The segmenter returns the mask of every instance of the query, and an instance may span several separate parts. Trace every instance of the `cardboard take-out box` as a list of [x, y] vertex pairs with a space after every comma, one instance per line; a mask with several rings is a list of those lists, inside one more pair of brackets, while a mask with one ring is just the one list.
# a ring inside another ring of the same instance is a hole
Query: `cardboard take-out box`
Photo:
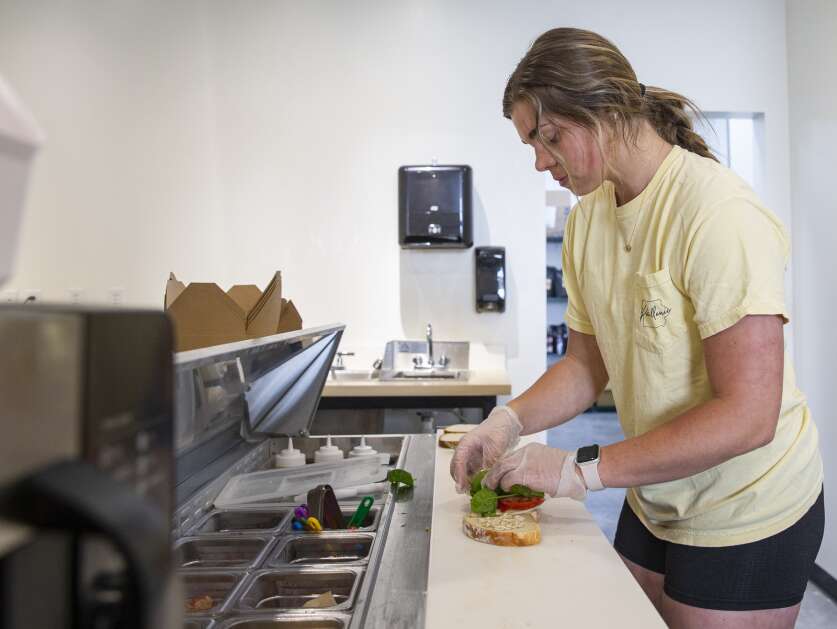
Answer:
[[215, 283], [191, 283], [187, 286], [181, 282], [171, 273], [166, 286], [164, 306], [174, 324], [177, 351], [184, 351], [302, 329], [302, 320], [292, 301], [282, 298], [282, 286], [281, 273], [277, 272], [263, 292], [256, 285], [235, 285], [225, 292]]

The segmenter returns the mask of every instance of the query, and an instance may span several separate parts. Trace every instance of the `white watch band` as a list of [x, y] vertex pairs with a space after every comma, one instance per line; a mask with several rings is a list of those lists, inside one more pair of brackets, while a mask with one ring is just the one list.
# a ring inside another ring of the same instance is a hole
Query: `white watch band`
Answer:
[[598, 471], [598, 466], [599, 460], [598, 459], [585, 463], [578, 463], [576, 460], [576, 464], [579, 468], [589, 491], [598, 491], [605, 488], [600, 479]]

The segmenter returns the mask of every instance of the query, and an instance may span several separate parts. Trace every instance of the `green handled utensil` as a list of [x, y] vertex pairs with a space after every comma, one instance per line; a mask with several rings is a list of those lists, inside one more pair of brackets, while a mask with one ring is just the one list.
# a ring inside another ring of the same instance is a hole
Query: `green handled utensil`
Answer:
[[362, 498], [359, 506], [350, 520], [347, 527], [349, 529], [353, 529], [360, 528], [367, 516], [374, 502], [374, 498], [371, 496], [366, 496]]

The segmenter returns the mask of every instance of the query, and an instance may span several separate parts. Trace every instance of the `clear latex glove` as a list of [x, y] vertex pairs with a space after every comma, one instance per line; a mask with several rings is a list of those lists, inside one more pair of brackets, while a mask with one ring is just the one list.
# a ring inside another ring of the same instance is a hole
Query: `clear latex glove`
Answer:
[[491, 467], [505, 453], [516, 445], [523, 427], [516, 413], [508, 406], [496, 406], [479, 426], [463, 436], [456, 448], [450, 466], [451, 475], [456, 482], [456, 489], [460, 494], [468, 491], [471, 477], [481, 469]]
[[542, 491], [554, 497], [568, 497], [578, 500], [584, 500], [587, 488], [575, 463], [575, 453], [553, 448], [537, 443], [530, 443], [519, 449], [504, 456], [491, 468], [483, 481], [483, 485], [494, 490], [497, 486], [506, 491], [513, 485], [521, 484], [537, 491]]

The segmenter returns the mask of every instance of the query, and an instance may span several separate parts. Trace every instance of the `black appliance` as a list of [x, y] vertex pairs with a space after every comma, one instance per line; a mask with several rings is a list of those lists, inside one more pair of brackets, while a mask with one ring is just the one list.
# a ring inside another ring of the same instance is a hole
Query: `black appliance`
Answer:
[[170, 554], [170, 531], [173, 508], [173, 387], [172, 334], [168, 318], [160, 312], [118, 311], [31, 306], [0, 307], [0, 393], [3, 434], [0, 451], [0, 628], [5, 629], [72, 627], [76, 629], [147, 629], [180, 626]]
[[562, 270], [552, 266], [546, 266], [546, 296], [549, 298], [567, 298], [567, 294], [563, 282]]
[[564, 323], [556, 325], [552, 324], [547, 326], [546, 349], [547, 353], [561, 356], [566, 354], [568, 339], [568, 326]]
[[506, 301], [506, 288], [505, 284], [506, 272], [506, 259], [504, 247], [478, 247], [475, 249], [476, 259], [476, 312], [504, 312]]
[[468, 165], [433, 165], [429, 166], [402, 166], [399, 170], [399, 241], [402, 248], [467, 248], [473, 246], [472, 169]]

